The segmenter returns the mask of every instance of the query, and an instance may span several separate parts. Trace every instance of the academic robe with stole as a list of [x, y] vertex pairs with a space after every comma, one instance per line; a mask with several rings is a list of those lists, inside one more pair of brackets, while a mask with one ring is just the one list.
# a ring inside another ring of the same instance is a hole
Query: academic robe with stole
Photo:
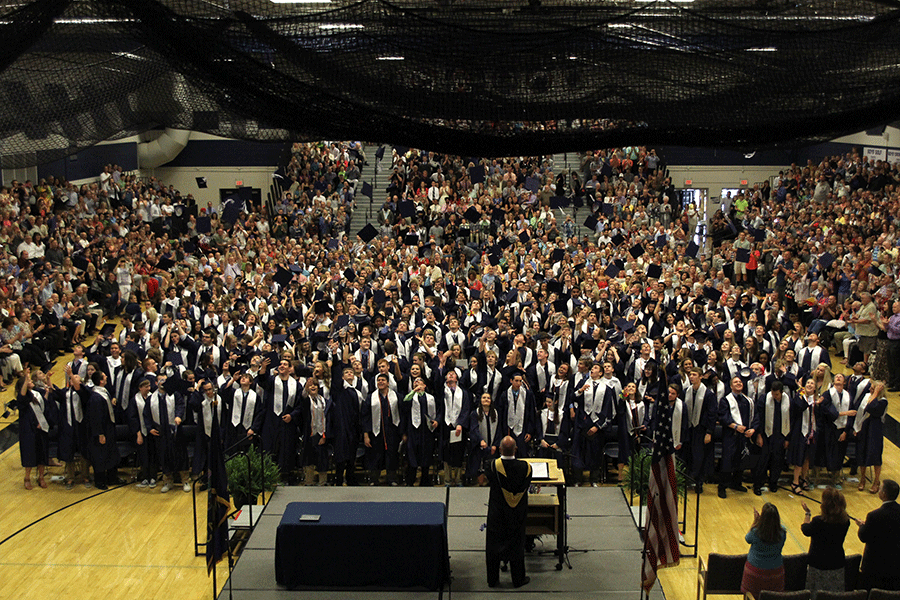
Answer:
[[486, 473], [490, 486], [486, 531], [486, 555], [488, 566], [488, 579], [491, 584], [493, 563], [498, 567], [500, 559], [510, 561], [514, 584], [520, 583], [524, 577], [525, 531], [525, 522], [528, 509], [528, 490], [531, 484], [532, 470], [530, 464], [523, 460], [498, 458], [490, 463]]

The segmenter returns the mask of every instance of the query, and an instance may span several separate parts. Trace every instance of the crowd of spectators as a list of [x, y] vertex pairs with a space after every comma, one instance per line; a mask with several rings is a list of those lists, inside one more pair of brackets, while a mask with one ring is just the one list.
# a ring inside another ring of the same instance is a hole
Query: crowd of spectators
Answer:
[[[675, 444], [698, 488], [718, 469], [719, 496], [740, 483], [747, 456], [757, 456], [753, 491], [760, 492], [766, 475], [771, 492], [785, 463], [796, 466], [793, 487], [809, 486], [809, 467], [823, 467], [839, 485], [847, 443], [856, 440], [859, 466], [880, 466], [885, 386], [867, 376], [870, 370], [896, 391], [900, 312], [896, 288], [898, 191], [896, 168], [851, 154], [791, 168], [739, 195], [711, 221], [708, 239], [697, 206], [682, 203], [656, 151], [639, 146], [586, 152], [571, 170], [543, 156], [478, 161], [406, 149], [383, 157], [371, 224], [351, 232], [351, 213], [364, 199], [366, 156], [359, 144], [295, 144], [284, 174], [284, 192], [272, 207], [250, 203], [202, 208], [170, 186], [111, 169], [100, 182], [77, 189], [57, 180], [17, 183], [0, 191], [4, 225], [0, 263], [3, 354], [9, 379], [31, 367], [49, 369], [56, 354], [74, 348], [65, 389], [53, 389], [39, 373], [18, 383], [20, 416], [35, 433], [25, 468], [46, 465], [47, 427], [59, 429], [65, 456], [88, 458], [106, 485], [119, 458], [96, 441], [111, 434], [139, 445], [140, 484], [152, 485], [161, 470], [169, 490], [175, 472], [188, 469], [186, 447], [195, 444], [193, 476], [201, 476], [211, 413], [218, 407], [227, 446], [255, 439], [277, 460], [285, 481], [324, 481], [357, 483], [357, 453], [371, 483], [429, 483], [434, 466], [448, 483], [474, 483], [504, 434], [515, 436], [520, 454], [558, 457], [573, 483], [596, 484], [606, 476], [607, 448], [616, 447], [618, 473], [650, 435], [655, 411], [672, 410]], [[831, 376], [829, 352], [819, 343], [836, 343], [856, 369], [853, 377]], [[89, 349], [78, 344], [106, 316], [121, 316], [125, 326], [118, 336], [104, 329]], [[715, 467], [713, 448], [721, 439], [721, 461]]]

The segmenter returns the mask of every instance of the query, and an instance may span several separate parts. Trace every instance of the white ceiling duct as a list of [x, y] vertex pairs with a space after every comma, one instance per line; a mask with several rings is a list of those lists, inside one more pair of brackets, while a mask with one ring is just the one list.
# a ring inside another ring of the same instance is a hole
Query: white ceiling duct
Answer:
[[138, 169], [154, 169], [173, 160], [186, 146], [192, 133], [188, 130], [182, 130], [166, 128], [154, 140], [137, 144]]

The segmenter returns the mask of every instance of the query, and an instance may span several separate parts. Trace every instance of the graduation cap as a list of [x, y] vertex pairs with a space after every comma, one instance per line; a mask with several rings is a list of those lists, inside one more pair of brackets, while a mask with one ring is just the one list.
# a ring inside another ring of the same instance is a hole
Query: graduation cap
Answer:
[[[167, 362], [171, 362], [173, 366], [178, 366], [183, 365], [183, 357], [180, 352], [172, 351], [167, 355], [166, 360]], [[166, 388], [167, 390], [170, 388]]]
[[277, 283], [283, 288], [287, 287], [290, 282], [293, 278], [293, 274], [290, 270], [286, 269], [279, 265], [272, 279]]
[[202, 302], [207, 304], [211, 302], [212, 301], [212, 297], [210, 291], [207, 289], [205, 289], [200, 291], [199, 295]]
[[271, 341], [272, 344], [280, 344], [284, 343], [287, 339], [288, 336], [285, 334], [276, 334], [272, 336]]
[[691, 241], [688, 245], [685, 251], [685, 255], [692, 258], [696, 258], [697, 254], [699, 250], [699, 246], [695, 242]]
[[568, 299], [559, 299], [554, 301], [553, 305], [554, 309], [558, 312], [566, 312], [568, 308]]
[[183, 249], [186, 254], [193, 254], [197, 251], [197, 247], [195, 243], [189, 240], [188, 240], [183, 243]]
[[616, 326], [621, 330], [627, 333], [635, 329], [634, 325], [630, 320], [620, 318], [615, 321]]
[[559, 209], [569, 207], [571, 204], [571, 199], [567, 197], [563, 196], [555, 196], [550, 198], [550, 207], [553, 209]]
[[419, 257], [421, 258], [425, 258], [427, 253], [431, 250], [432, 246], [432, 242], [429, 242], [419, 247], [418, 252]]
[[477, 289], [471, 289], [469, 293], [471, 299], [475, 300], [481, 298], [481, 290]]
[[356, 280], [356, 275], [355, 271], [351, 268], [348, 268], [343, 271], [343, 274], [345, 278], [348, 282], [352, 283]]
[[632, 258], [636, 259], [640, 257], [640, 256], [644, 254], [644, 249], [640, 243], [638, 243], [631, 247], [628, 251]]
[[414, 233], [407, 233], [404, 237], [404, 245], [411, 246], [416, 246], [419, 242], [419, 238], [418, 234]]
[[717, 303], [721, 300], [722, 292], [712, 287], [704, 286], [703, 291], [703, 295], [707, 298]]
[[618, 275], [621, 270], [618, 265], [613, 262], [606, 267], [604, 274], [610, 278], [614, 278], [618, 276]]
[[491, 217], [492, 221], [503, 222], [505, 219], [506, 211], [499, 207], [494, 207], [491, 212]]
[[829, 270], [835, 261], [835, 256], [827, 252], [819, 257], [818, 261], [821, 266], [824, 270]]
[[581, 343], [581, 350], [589, 350], [593, 352], [598, 346], [600, 340], [594, 338], [590, 338], [585, 340]]
[[477, 209], [473, 206], [465, 211], [464, 215], [467, 220], [471, 223], [475, 223], [479, 221], [481, 217], [481, 215]]
[[371, 200], [373, 197], [373, 188], [371, 184], [367, 182], [363, 182], [361, 193], [362, 195], [370, 198]]
[[558, 294], [562, 293], [563, 287], [562, 283], [556, 280], [550, 280], [547, 284], [547, 289], [548, 293], [554, 293]]
[[289, 330], [294, 331], [298, 329], [303, 326], [303, 322], [298, 321], [289, 325]]
[[376, 150], [375, 154], [375, 158], [380, 161], [383, 157], [385, 152], [385, 146], [381, 146]]
[[316, 315], [322, 315], [327, 313], [330, 309], [329, 303], [325, 300], [320, 300], [315, 303], [314, 307]]
[[563, 261], [565, 257], [565, 249], [558, 248], [553, 250], [551, 254], [551, 258], [554, 263], [558, 263]]
[[468, 173], [469, 171], [470, 180], [472, 184], [479, 184], [484, 182], [485, 178], [484, 168], [481, 164], [477, 164], [469, 168]]
[[695, 330], [692, 336], [696, 342], [701, 344], [705, 342], [709, 335], [703, 330]]
[[225, 201], [222, 207], [222, 218], [223, 222], [231, 223], [235, 223], [239, 218], [244, 209], [244, 200], [236, 197], [231, 197]]
[[370, 322], [370, 318], [367, 314], [359, 313], [353, 316], [353, 321], [358, 325], [362, 325]]
[[512, 245], [512, 244], [507, 237], [503, 236], [498, 242], [497, 246], [498, 246], [503, 250], [504, 250]]
[[378, 232], [376, 228], [370, 223], [363, 228], [359, 231], [357, 235], [366, 243], [370, 242], [378, 236]]
[[750, 258], [750, 250], [743, 248], [736, 249], [736, 254], [735, 258], [737, 262], [744, 263], [749, 262]]
[[397, 208], [397, 212], [399, 217], [406, 218], [411, 218], [415, 217], [416, 213], [415, 203], [411, 201], [406, 201], [398, 203]]
[[648, 265], [646, 273], [649, 278], [654, 279], [659, 279], [661, 276], [663, 271], [662, 266], [655, 264]]
[[339, 249], [340, 243], [340, 239], [338, 238], [330, 238], [326, 246], [330, 249], [335, 250]]
[[596, 231], [596, 228], [599, 222], [595, 216], [591, 213], [585, 220], [583, 224], [585, 227], [593, 231]]
[[197, 185], [199, 189], [207, 189], [208, 187], [208, 181], [206, 177], [196, 177], [195, 179]]
[[197, 218], [197, 224], [196, 228], [198, 233], [207, 234], [211, 232], [211, 218], [207, 216], [202, 216]]
[[605, 203], [601, 203], [601, 210], [602, 214], [607, 215], [612, 215], [614, 211], [614, 206], [610, 203], [609, 203], [603, 202]]
[[409, 150], [409, 148], [408, 147], [395, 145], [394, 148], [398, 155], [402, 156], [406, 154]]
[[373, 292], [373, 300], [375, 304], [384, 304], [386, 299], [386, 292], [382, 289], [374, 289]]
[[530, 238], [530, 237], [527, 231], [523, 231], [519, 234], [518, 238], [523, 244], [528, 242]]
[[655, 240], [655, 246], [658, 248], [662, 248], [666, 245], [667, 241], [667, 236], [663, 235], [659, 235]]
[[611, 239], [612, 243], [616, 246], [620, 246], [621, 244], [625, 242], [625, 238], [620, 234], [616, 233]]
[[161, 270], [166, 271], [170, 269], [175, 266], [175, 262], [168, 258], [163, 257], [156, 263], [156, 268]]
[[750, 228], [749, 230], [751, 234], [756, 242], [764, 242], [766, 238], [767, 234], [766, 229], [758, 229]]
[[501, 255], [497, 253], [493, 252], [489, 252], [487, 256], [489, 264], [492, 266], [496, 266], [500, 263], [501, 259]]
[[525, 189], [534, 193], [538, 192], [540, 185], [540, 181], [537, 177], [531, 176], [527, 177], [524, 185]]
[[89, 262], [85, 257], [79, 254], [72, 257], [73, 266], [79, 270], [84, 271], [88, 268]]
[[350, 316], [346, 314], [342, 314], [337, 317], [335, 325], [335, 329], [342, 329], [348, 326], [350, 320]]
[[508, 290], [504, 296], [504, 299], [507, 304], [514, 302], [517, 297], [518, 290], [514, 288], [509, 290]]
[[107, 337], [111, 336], [115, 333], [116, 326], [115, 324], [107, 323], [102, 328], [99, 334], [100, 336]]

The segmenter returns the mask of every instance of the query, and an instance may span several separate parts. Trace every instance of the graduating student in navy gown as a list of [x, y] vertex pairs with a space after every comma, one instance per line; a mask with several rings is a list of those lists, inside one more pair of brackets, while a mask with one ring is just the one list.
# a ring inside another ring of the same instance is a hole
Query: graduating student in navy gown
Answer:
[[149, 400], [154, 382], [150, 378], [144, 377], [138, 383], [138, 389], [129, 408], [130, 412], [129, 423], [136, 424], [137, 455], [139, 470], [137, 487], [141, 488], [145, 487], [156, 488], [156, 476], [159, 469], [156, 458], [155, 436], [150, 435], [150, 429], [144, 416], [144, 409]]
[[720, 463], [720, 478], [718, 486], [718, 495], [722, 498], [726, 497], [728, 488], [738, 491], [747, 491], [741, 483], [741, 468], [743, 455], [750, 437], [755, 433], [751, 426], [753, 418], [754, 407], [743, 393], [743, 382], [740, 377], [733, 377], [730, 382], [732, 391], [719, 402], [719, 420], [723, 425], [722, 444], [722, 457]]
[[76, 471], [80, 471], [84, 476], [84, 481], [89, 483], [87, 458], [88, 446], [88, 422], [85, 418], [87, 402], [91, 393], [83, 383], [80, 373], [72, 373], [72, 364], [66, 366], [67, 386], [55, 391], [56, 398], [59, 405], [59, 419], [58, 458], [66, 463], [66, 477], [65, 484], [68, 489], [74, 485], [74, 479]]
[[[243, 372], [231, 379], [231, 382], [219, 389], [227, 404], [227, 413], [231, 416], [225, 426], [226, 436], [226, 447], [238, 451], [242, 449], [241, 442], [248, 442], [262, 430], [264, 416], [264, 402], [258, 395], [253, 384], [254, 377], [249, 372]], [[240, 387], [235, 390], [232, 384], [236, 377]]]
[[534, 402], [534, 395], [523, 385], [524, 379], [521, 370], [512, 370], [510, 374], [510, 383], [505, 393], [501, 394], [498, 404], [504, 426], [504, 434], [514, 438], [518, 447], [517, 456], [524, 458], [530, 457], [529, 447], [536, 431], [536, 408]]
[[861, 469], [859, 489], [863, 490], [866, 483], [866, 467], [872, 466], [874, 479], [870, 492], [876, 493], [880, 484], [880, 480], [884, 442], [883, 421], [888, 404], [885, 394], [885, 383], [875, 380], [870, 393], [861, 398], [854, 420], [853, 428], [856, 434], [857, 444], [857, 461]]
[[367, 400], [361, 405], [360, 420], [366, 452], [365, 460], [370, 479], [370, 485], [375, 485], [379, 482], [382, 466], [387, 472], [387, 481], [393, 485], [397, 485], [397, 471], [399, 464], [399, 444], [405, 436], [400, 403], [395, 392], [389, 388], [389, 377], [387, 373], [379, 373], [375, 379], [376, 388]]
[[[458, 384], [457, 373], [451, 369], [446, 371], [444, 384], [436, 389], [440, 395], [437, 399], [442, 405], [442, 418], [439, 422], [441, 426], [440, 440], [441, 446], [441, 458], [444, 464], [444, 478], [445, 484], [461, 485], [461, 480], [466, 443], [468, 436], [467, 429], [471, 412], [471, 398], [468, 392]], [[447, 356], [442, 354], [442, 360]]]
[[787, 460], [789, 464], [794, 466], [794, 475], [791, 489], [795, 494], [809, 489], [808, 474], [810, 462], [815, 455], [817, 439], [816, 405], [822, 403], [822, 397], [818, 397], [816, 393], [816, 384], [813, 377], [808, 377], [799, 392], [793, 397], [792, 404], [791, 431], [790, 435]]
[[714, 455], [714, 446], [712, 438], [716, 425], [718, 406], [715, 391], [707, 387], [703, 381], [701, 368], [693, 367], [688, 374], [689, 385], [684, 389], [682, 396], [684, 402], [688, 432], [681, 454], [688, 467], [690, 476], [695, 483], [697, 492], [702, 492], [703, 484], [712, 470]]
[[617, 400], [616, 407], [618, 452], [619, 470], [622, 473], [631, 456], [640, 449], [642, 441], [645, 437], [649, 423], [647, 406], [637, 391], [637, 384], [629, 382], [625, 385], [621, 395]]
[[603, 460], [603, 450], [606, 443], [614, 440], [613, 434], [616, 412], [615, 388], [606, 385], [602, 377], [602, 366], [596, 363], [591, 366], [591, 376], [583, 386], [574, 390], [575, 396], [581, 398], [581, 407], [577, 415], [580, 432], [580, 456], [584, 466], [590, 473], [590, 483], [598, 486], [600, 479], [600, 471]]
[[[198, 382], [198, 389], [190, 397], [188, 401], [188, 409], [193, 415], [193, 419], [197, 426], [194, 454], [192, 459], [191, 472], [193, 478], [205, 481], [209, 466], [208, 464], [209, 446], [211, 439], [213, 420], [213, 414], [215, 410], [219, 432], [218, 438], [220, 445], [225, 438], [224, 425], [228, 418], [224, 400], [217, 394], [212, 380], [204, 379]], [[223, 452], [225, 447], [220, 447], [218, 451]]]
[[145, 423], [149, 429], [150, 435], [154, 437], [157, 461], [163, 474], [164, 482], [161, 492], [165, 493], [172, 489], [174, 482], [173, 476], [176, 471], [181, 471], [184, 492], [191, 492], [190, 480], [187, 470], [187, 454], [185, 445], [177, 434], [177, 429], [184, 420], [186, 409], [186, 402], [180, 393], [170, 389], [176, 386], [173, 378], [159, 377], [158, 382], [158, 389], [150, 395], [143, 411]]
[[855, 415], [852, 409], [852, 399], [850, 394], [845, 388], [845, 377], [841, 374], [835, 374], [831, 386], [824, 392], [821, 407], [817, 417], [818, 428], [820, 435], [817, 451], [816, 466], [826, 467], [832, 476], [832, 483], [837, 485], [841, 483], [840, 474], [842, 469], [848, 438], [846, 431], [851, 411]]
[[466, 475], [471, 480], [477, 476], [481, 482], [486, 462], [497, 457], [499, 445], [503, 435], [503, 425], [498, 412], [494, 406], [489, 392], [481, 393], [479, 406], [473, 409], [470, 414], [469, 437], [469, 451]]
[[28, 367], [18, 381], [16, 387], [16, 399], [19, 412], [19, 442], [21, 463], [25, 471], [24, 488], [30, 490], [34, 488], [31, 479], [32, 470], [37, 466], [38, 476], [38, 484], [43, 488], [47, 488], [47, 483], [44, 478], [45, 469], [49, 462], [49, 448], [50, 412], [46, 398], [42, 393], [34, 389], [34, 384]]
[[564, 420], [565, 410], [552, 395], [545, 393], [544, 405], [538, 416], [538, 429], [536, 457], [555, 459], [559, 466], [562, 456], [562, 452], [559, 442], [560, 434]]
[[298, 427], [302, 419], [302, 410], [300, 398], [301, 388], [300, 383], [292, 376], [293, 366], [289, 360], [281, 359], [277, 368], [277, 373], [269, 379], [265, 386], [262, 430], [261, 437], [263, 451], [271, 455], [278, 465], [283, 478], [290, 480], [296, 466]]
[[414, 485], [417, 470], [421, 469], [420, 487], [433, 485], [429, 474], [434, 458], [434, 453], [439, 444], [440, 425], [444, 417], [443, 404], [427, 391], [425, 379], [418, 376], [412, 383], [413, 388], [404, 398], [404, 405], [407, 439], [408, 466], [405, 479], [408, 486]]
[[[349, 366], [343, 367], [335, 366], [333, 370], [332, 385], [331, 389], [334, 415], [333, 434], [333, 457], [335, 465], [335, 486], [341, 486], [346, 481], [348, 485], [357, 485], [355, 466], [360, 434], [359, 423], [360, 404], [366, 399], [358, 390], [354, 384], [356, 379], [353, 369]], [[343, 364], [335, 360], [336, 365]]]
[[112, 398], [106, 388], [108, 381], [106, 374], [101, 370], [97, 370], [92, 375], [93, 389], [88, 402], [88, 426], [89, 452], [91, 463], [94, 469], [94, 482], [97, 489], [104, 490], [108, 489], [109, 484], [117, 484], [116, 470], [120, 457], [115, 438], [116, 434], [115, 411]]
[[759, 399], [754, 413], [753, 428], [756, 432], [754, 442], [762, 450], [754, 472], [754, 494], [760, 495], [763, 484], [767, 481], [769, 492], [777, 491], [779, 477], [783, 469], [785, 453], [788, 446], [788, 436], [790, 432], [791, 406], [791, 393], [780, 380], [772, 383], [771, 390]]
[[304, 388], [300, 402], [301, 416], [298, 426], [303, 435], [303, 446], [302, 459], [304, 470], [304, 485], [313, 485], [315, 477], [319, 485], [326, 485], [329, 456], [328, 449], [328, 440], [333, 437], [333, 404], [330, 396], [326, 395], [327, 390], [320, 389], [318, 382], [314, 379], [309, 379]]

